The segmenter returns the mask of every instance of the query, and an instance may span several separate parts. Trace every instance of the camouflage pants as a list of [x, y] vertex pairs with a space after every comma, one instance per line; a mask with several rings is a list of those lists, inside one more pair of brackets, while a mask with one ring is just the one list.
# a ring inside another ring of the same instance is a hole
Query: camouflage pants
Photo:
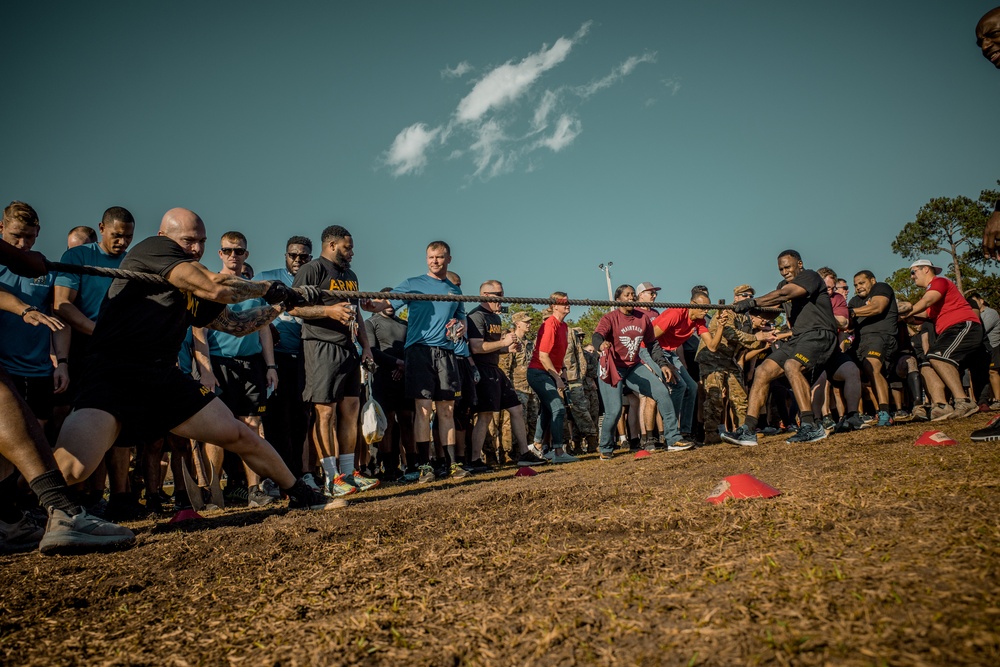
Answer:
[[527, 436], [529, 443], [533, 436], [537, 422], [540, 408], [538, 396], [532, 391], [527, 392], [515, 391], [521, 403], [523, 410], [525, 419]]
[[712, 433], [716, 433], [719, 425], [725, 423], [725, 412], [724, 395], [728, 394], [729, 400], [737, 414], [736, 424], [740, 424], [745, 419], [747, 408], [747, 394], [742, 380], [741, 373], [724, 370], [718, 370], [704, 375], [702, 380], [706, 396], [703, 407], [704, 411], [704, 426], [706, 435]]
[[586, 437], [596, 435], [596, 427], [591, 415], [588, 398], [582, 382], [569, 382], [566, 391], [566, 397], [572, 421], [574, 440], [579, 441]]

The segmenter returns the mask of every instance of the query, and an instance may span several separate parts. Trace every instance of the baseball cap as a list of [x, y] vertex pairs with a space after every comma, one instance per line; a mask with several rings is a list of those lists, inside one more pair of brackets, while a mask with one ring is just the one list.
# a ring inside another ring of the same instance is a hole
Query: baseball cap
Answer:
[[928, 267], [934, 271], [935, 275], [940, 274], [943, 270], [942, 268], [934, 265], [930, 260], [926, 259], [919, 259], [911, 264], [910, 269], [913, 269], [919, 267]]
[[636, 292], [637, 295], [643, 292], [648, 291], [661, 291], [662, 288], [656, 287], [650, 282], [642, 282], [637, 285]]
[[518, 311], [512, 315], [512, 322], [516, 323], [524, 321], [531, 321], [531, 316], [526, 312], [522, 311]]
[[755, 291], [753, 287], [748, 284], [742, 284], [734, 288], [734, 296], [738, 296], [746, 294], [753, 296], [755, 295]]

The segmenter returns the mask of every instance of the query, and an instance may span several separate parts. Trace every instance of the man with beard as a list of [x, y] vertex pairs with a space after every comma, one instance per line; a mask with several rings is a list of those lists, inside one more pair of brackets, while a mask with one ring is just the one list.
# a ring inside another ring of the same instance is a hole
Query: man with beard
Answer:
[[893, 366], [898, 350], [897, 338], [899, 326], [897, 305], [894, 290], [886, 283], [876, 281], [874, 273], [869, 270], [862, 270], [854, 275], [855, 296], [848, 302], [850, 316], [854, 324], [855, 338], [853, 348], [857, 360], [874, 388], [878, 405], [877, 426], [889, 426], [892, 422], [889, 412], [889, 385], [886, 375]]
[[[314, 482], [311, 472], [303, 464], [303, 450], [309, 419], [309, 409], [301, 397], [305, 384], [305, 371], [302, 338], [302, 319], [284, 311], [271, 323], [278, 335], [274, 347], [274, 362], [277, 367], [278, 385], [267, 401], [267, 409], [263, 416], [263, 422], [265, 435], [282, 457], [291, 470], [305, 472], [304, 478], [307, 483]], [[278, 280], [291, 288], [299, 269], [312, 260], [312, 241], [306, 236], [293, 236], [286, 242], [285, 267], [262, 272], [258, 278], [263, 281]]]
[[[291, 314], [303, 318], [302, 334], [305, 363], [305, 387], [302, 399], [313, 404], [315, 409], [317, 441], [328, 492], [339, 497], [378, 486], [378, 480], [362, 476], [355, 466], [355, 450], [358, 445], [358, 423], [361, 385], [360, 374], [361, 364], [374, 362], [367, 335], [358, 307], [375, 312], [384, 306], [374, 307], [369, 301], [352, 303], [338, 297], [323, 295], [320, 305], [290, 310]], [[358, 291], [358, 278], [350, 266], [354, 251], [353, 238], [347, 229], [339, 225], [330, 225], [322, 231], [320, 257], [303, 266], [295, 276], [293, 286], [316, 286], [324, 290]]]
[[827, 434], [822, 425], [817, 423], [812, 409], [810, 389], [812, 372], [823, 368], [837, 348], [837, 326], [826, 283], [816, 271], [804, 269], [800, 254], [789, 248], [778, 255], [778, 269], [784, 279], [777, 289], [760, 297], [746, 299], [733, 304], [736, 313], [745, 313], [759, 306], [764, 307], [785, 304], [786, 317], [794, 334], [756, 368], [748, 402], [747, 416], [735, 432], [722, 432], [722, 439], [735, 445], [752, 446], [757, 445], [756, 430], [758, 418], [771, 382], [784, 374], [788, 379], [800, 411], [801, 425], [796, 435], [788, 439], [788, 443], [813, 442], [825, 438]]
[[1000, 6], [991, 10], [981, 17], [976, 27], [977, 44], [981, 49], [984, 57], [1000, 70]]

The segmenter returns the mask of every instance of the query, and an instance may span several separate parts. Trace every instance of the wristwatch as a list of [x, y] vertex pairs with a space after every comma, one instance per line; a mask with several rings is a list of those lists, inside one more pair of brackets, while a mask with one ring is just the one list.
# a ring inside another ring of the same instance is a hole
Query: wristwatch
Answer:
[[28, 305], [20, 315], [22, 319], [30, 312], [38, 311], [38, 308], [34, 306]]

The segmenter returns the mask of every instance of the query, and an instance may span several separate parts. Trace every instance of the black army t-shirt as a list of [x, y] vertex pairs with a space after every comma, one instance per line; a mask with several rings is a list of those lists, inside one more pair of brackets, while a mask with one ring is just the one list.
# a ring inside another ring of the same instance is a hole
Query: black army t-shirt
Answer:
[[[112, 363], [169, 366], [176, 366], [178, 353], [189, 326], [204, 326], [214, 321], [226, 306], [220, 303], [200, 299], [169, 285], [159, 285], [115, 278], [103, 302], [89, 348], [92, 356], [100, 356], [99, 363]], [[165, 235], [145, 239], [132, 247], [121, 264], [120, 269], [156, 274], [165, 277], [180, 263], [196, 261], [176, 243]]]
[[[293, 282], [294, 287], [309, 285], [316, 286], [323, 290], [358, 291], [358, 278], [350, 268], [343, 269], [324, 257], [319, 257], [300, 268]], [[323, 341], [349, 348], [352, 344], [351, 328], [331, 318], [324, 318], [304, 320], [302, 328], [302, 339]], [[344, 301], [344, 299], [323, 294], [321, 305], [330, 306]], [[352, 301], [357, 308], [357, 300]]]
[[881, 282], [876, 282], [866, 298], [855, 295], [848, 304], [850, 308], [859, 308], [865, 306], [871, 301], [872, 297], [879, 296], [887, 298], [889, 302], [887, 309], [878, 315], [857, 318], [857, 331], [858, 335], [876, 334], [896, 337], [898, 330], [898, 309], [894, 291], [888, 284]]
[[[833, 314], [832, 306], [825, 282], [815, 270], [804, 270], [790, 282], [805, 289], [806, 294], [787, 301], [783, 305], [788, 322], [792, 329], [794, 335], [800, 335], [808, 331], [825, 330], [837, 333], [837, 324]], [[787, 283], [783, 281], [778, 284], [777, 289], [781, 289]]]
[[[497, 314], [488, 311], [480, 305], [467, 315], [468, 339], [481, 339], [485, 342], [497, 342], [503, 337], [503, 330], [501, 317]], [[495, 367], [499, 365], [500, 351], [473, 355], [476, 365], [483, 364]]]

